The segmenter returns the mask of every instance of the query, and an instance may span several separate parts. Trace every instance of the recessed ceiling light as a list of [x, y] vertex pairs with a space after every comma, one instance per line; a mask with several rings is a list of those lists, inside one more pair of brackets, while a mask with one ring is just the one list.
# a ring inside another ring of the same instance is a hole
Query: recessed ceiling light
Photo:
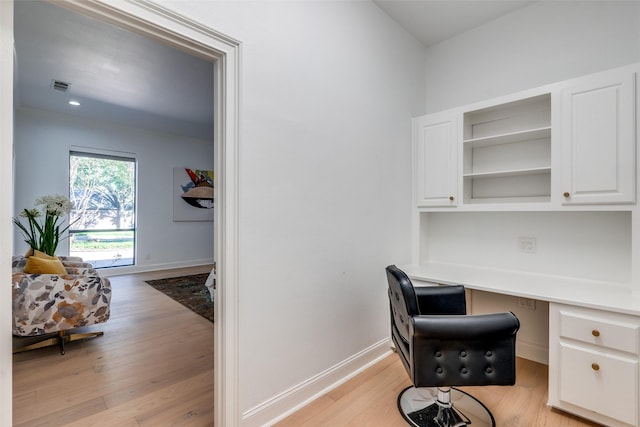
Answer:
[[80, 106], [80, 103], [78, 101], [72, 100], [68, 102], [70, 105], [75, 106]]

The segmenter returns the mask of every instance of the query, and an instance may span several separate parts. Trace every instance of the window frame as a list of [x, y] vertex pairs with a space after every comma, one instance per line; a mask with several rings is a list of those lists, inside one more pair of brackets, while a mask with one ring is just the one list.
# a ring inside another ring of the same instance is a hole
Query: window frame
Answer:
[[[70, 237], [74, 234], [88, 231], [97, 232], [128, 231], [133, 232], [133, 251], [131, 264], [126, 264], [110, 266], [98, 266], [95, 268], [106, 268], [131, 267], [137, 265], [137, 251], [138, 207], [138, 159], [136, 153], [99, 149], [89, 147], [71, 146], [69, 150], [69, 172], [71, 171], [71, 160], [73, 156], [91, 158], [122, 161], [133, 163], [133, 227], [128, 228], [106, 229], [78, 229], [71, 226], [68, 231]], [[69, 173], [68, 182], [69, 188], [69, 197], [71, 200], [71, 174]], [[69, 252], [71, 252], [71, 242], [69, 242]]]

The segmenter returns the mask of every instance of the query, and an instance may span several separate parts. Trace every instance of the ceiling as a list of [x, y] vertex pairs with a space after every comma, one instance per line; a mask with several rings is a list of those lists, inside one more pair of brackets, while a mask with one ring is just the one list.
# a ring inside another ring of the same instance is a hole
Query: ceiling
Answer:
[[[137, 127], [145, 128], [203, 139], [213, 140], [213, 64], [153, 40], [42, 1], [20, 0], [15, 2], [15, 52], [17, 67], [15, 86], [17, 106], [43, 109]], [[59, 80], [70, 84], [67, 93], [52, 89], [52, 80]], [[81, 105], [75, 108], [67, 103], [71, 99], [79, 101]]]
[[[42, 109], [131, 126], [146, 128], [209, 140], [213, 139], [213, 64], [147, 38], [42, 1], [28, 0], [16, 0], [15, 5], [16, 107]], [[379, 7], [427, 47], [533, 3], [529, 0], [432, 0], [416, 1], [394, 0], [373, 0]], [[55, 79], [70, 84], [68, 92], [53, 90], [52, 83]], [[75, 108], [67, 103], [73, 99], [81, 103]]]
[[378, 6], [426, 47], [433, 45], [491, 21], [516, 10], [528, 6], [537, 0], [373, 0]]

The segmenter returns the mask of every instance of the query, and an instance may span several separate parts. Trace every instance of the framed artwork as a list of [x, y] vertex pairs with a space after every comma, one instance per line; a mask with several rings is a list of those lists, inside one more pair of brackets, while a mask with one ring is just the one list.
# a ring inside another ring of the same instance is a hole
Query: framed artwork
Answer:
[[209, 170], [203, 170], [187, 168], [173, 168], [173, 221], [213, 221], [214, 193], [214, 172]]

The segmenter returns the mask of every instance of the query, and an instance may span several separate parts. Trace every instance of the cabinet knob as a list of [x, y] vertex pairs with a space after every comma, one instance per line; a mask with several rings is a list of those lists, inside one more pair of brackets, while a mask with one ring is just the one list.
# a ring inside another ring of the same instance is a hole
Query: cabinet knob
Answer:
[[594, 371], [599, 371], [600, 368], [598, 364], [593, 362], [591, 366]]
[[596, 329], [594, 329], [593, 331], [592, 329], [592, 334], [594, 337], [598, 337], [600, 336], [600, 332]]
[[570, 193], [568, 192], [564, 192], [563, 195], [563, 197], [568, 198], [570, 197]]
[[449, 196], [449, 200], [452, 201], [454, 201], [454, 196]]

